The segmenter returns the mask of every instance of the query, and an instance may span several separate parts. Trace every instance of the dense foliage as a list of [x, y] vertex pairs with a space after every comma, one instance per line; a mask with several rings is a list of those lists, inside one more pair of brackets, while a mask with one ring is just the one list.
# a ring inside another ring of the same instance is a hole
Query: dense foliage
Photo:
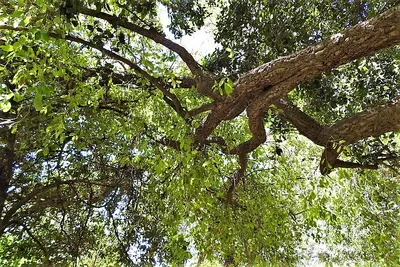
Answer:
[[[398, 0], [308, 1], [242, 0], [214, 1], [176, 0], [145, 1], [11, 0], [0, 2], [0, 262], [3, 266], [69, 265], [114, 266], [181, 265], [196, 262], [200, 265], [251, 266], [309, 264], [317, 262], [400, 265], [400, 182], [399, 175], [400, 129], [398, 113], [400, 80], [400, 11]], [[219, 46], [199, 63], [181, 46], [164, 36], [167, 29], [177, 38], [191, 34], [204, 25], [204, 19], [217, 11], [215, 39]], [[354, 45], [321, 63], [317, 60], [320, 53], [336, 54], [332, 36], [343, 32], [346, 42], [363, 29], [360, 22], [369, 23], [388, 19], [390, 32], [365, 29], [383, 42], [375, 47], [358, 48]], [[166, 7], [171, 23], [167, 27], [159, 22], [160, 5]], [[293, 60], [282, 72], [279, 65], [286, 60]], [[316, 58], [312, 63], [300, 57], [309, 54]], [[306, 50], [323, 42], [325, 49]], [[252, 84], [251, 75], [266, 75]], [[315, 138], [312, 128], [320, 134]]]

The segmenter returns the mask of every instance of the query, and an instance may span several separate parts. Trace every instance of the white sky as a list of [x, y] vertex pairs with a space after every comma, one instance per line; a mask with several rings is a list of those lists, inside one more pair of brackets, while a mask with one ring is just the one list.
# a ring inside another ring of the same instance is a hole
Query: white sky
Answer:
[[212, 21], [212, 16], [206, 19], [205, 25], [199, 30], [190, 36], [185, 36], [178, 40], [174, 38], [167, 28], [170, 23], [170, 19], [168, 17], [167, 10], [165, 6], [159, 5], [159, 12], [160, 20], [164, 28], [164, 32], [165, 32], [168, 38], [183, 46], [193, 55], [196, 60], [200, 60], [203, 57], [209, 53], [213, 52], [216, 46], [214, 41], [214, 37], [212, 32], [213, 30], [211, 25], [215, 25]]

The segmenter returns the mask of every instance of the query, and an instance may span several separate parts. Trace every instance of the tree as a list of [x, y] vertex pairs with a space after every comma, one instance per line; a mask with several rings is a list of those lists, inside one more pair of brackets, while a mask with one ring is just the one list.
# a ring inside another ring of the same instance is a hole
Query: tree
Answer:
[[[196, 254], [200, 265], [204, 260], [219, 261], [225, 265], [258, 264], [292, 264], [307, 258], [308, 242], [318, 242], [336, 248], [333, 253], [320, 252], [318, 256], [323, 261], [382, 261], [391, 264], [398, 263], [399, 203], [398, 159], [400, 102], [398, 98], [400, 49], [400, 7], [396, 1], [262, 1], [93, 1], [3, 1], [1, 9], [0, 42], [1, 99], [0, 150], [0, 248], [4, 254], [0, 259], [3, 264], [110, 264], [141, 265], [159, 263], [182, 264]], [[159, 5], [165, 5], [171, 20], [169, 29], [177, 39], [202, 27], [211, 10], [219, 9], [215, 35], [220, 47], [199, 62], [181, 45], [167, 38], [157, 16]], [[318, 163], [321, 175], [311, 169]]]

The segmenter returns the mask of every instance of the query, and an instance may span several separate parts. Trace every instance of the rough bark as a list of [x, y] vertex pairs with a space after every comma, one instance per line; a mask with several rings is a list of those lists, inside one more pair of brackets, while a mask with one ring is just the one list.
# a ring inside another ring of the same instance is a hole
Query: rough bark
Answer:
[[[389, 47], [400, 44], [400, 5], [372, 19], [368, 20], [337, 34], [317, 45], [313, 46], [291, 55], [282, 57], [258, 67], [244, 75], [236, 82], [234, 90], [231, 96], [217, 104], [206, 120], [196, 132], [195, 141], [200, 142], [208, 137], [222, 120], [229, 120], [243, 112], [246, 108], [250, 108], [255, 116], [261, 116], [272, 103], [285, 96], [298, 85], [315, 77], [320, 74], [333, 68], [339, 66]], [[258, 130], [252, 133], [259, 136], [258, 127], [252, 127]], [[250, 123], [257, 120], [250, 117]], [[263, 141], [259, 138], [258, 142]]]
[[344, 162], [338, 159], [341, 151], [341, 146], [351, 144], [369, 137], [377, 137], [387, 132], [400, 131], [400, 99], [381, 106], [363, 111], [341, 120], [331, 125], [322, 125], [296, 107], [283, 100], [276, 102], [278, 109], [282, 110], [281, 117], [289, 122], [298, 129], [300, 133], [308, 138], [313, 142], [318, 145], [325, 147], [325, 150], [322, 156], [320, 168], [322, 173], [325, 174], [335, 167], [354, 168], [361, 168], [376, 169], [377, 165], [368, 165], [366, 166], [355, 163]]

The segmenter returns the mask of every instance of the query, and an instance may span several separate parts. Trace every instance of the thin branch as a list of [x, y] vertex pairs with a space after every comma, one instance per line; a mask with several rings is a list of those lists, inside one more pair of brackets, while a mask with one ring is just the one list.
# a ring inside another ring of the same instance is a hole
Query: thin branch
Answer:
[[157, 31], [153, 29], [146, 29], [135, 24], [130, 22], [128, 22], [126, 18], [122, 18], [108, 14], [103, 12], [90, 9], [81, 6], [78, 10], [79, 13], [90, 16], [106, 20], [111, 24], [115, 26], [115, 25], [120, 26], [127, 29], [139, 34], [152, 40], [157, 43], [161, 44], [172, 51], [176, 52], [186, 64], [191, 71], [194, 75], [200, 77], [205, 76], [200, 66], [189, 52], [185, 48], [174, 42], [168, 39]]
[[43, 243], [38, 239], [26, 225], [22, 223], [18, 223], [32, 239], [38, 246], [43, 253], [43, 255], [47, 264], [50, 266], [51, 266], [51, 262], [49, 258], [49, 254], [46, 248]]
[[380, 157], [376, 159], [378, 162], [391, 161], [398, 161], [400, 160], [400, 156], [392, 155], [387, 155], [384, 157]]
[[244, 179], [247, 166], [247, 154], [240, 154], [239, 157], [239, 161], [240, 167], [236, 172], [231, 179], [231, 184], [227, 191], [227, 194], [226, 201], [229, 205], [233, 204], [233, 197], [234, 191], [237, 185], [238, 184]]
[[128, 251], [127, 245], [124, 244], [123, 239], [122, 241], [118, 231], [118, 227], [115, 220], [112, 212], [111, 209], [106, 209], [110, 218], [113, 228], [115, 237], [116, 237], [118, 244], [122, 253], [122, 255], [129, 263], [133, 263]]
[[205, 144], [208, 145], [212, 144], [216, 144], [221, 147], [224, 152], [227, 153], [228, 153], [226, 141], [221, 137], [219, 136], [212, 136], [205, 140]]
[[111, 106], [99, 105], [98, 108], [104, 110], [108, 110], [113, 111], [121, 115], [125, 116], [129, 116], [129, 114], [125, 112], [124, 111]]
[[181, 150], [180, 143], [181, 142], [173, 140], [166, 138], [162, 138], [157, 140], [152, 139], [156, 142], [165, 146], [171, 147], [172, 148], [178, 151], [180, 151]]
[[[133, 69], [137, 73], [149, 80], [152, 84], [164, 94], [170, 101], [166, 102], [183, 118], [187, 118], [186, 117], [187, 112], [182, 106], [179, 100], [176, 95], [168, 91], [160, 81], [145, 71], [132, 61], [125, 58], [101, 46], [93, 44], [93, 43], [77, 37], [69, 35], [62, 36], [58, 34], [49, 32], [48, 35], [53, 38], [58, 39], [63, 39], [77, 43], [93, 48], [114, 59], [124, 63]], [[0, 29], [16, 31], [27, 31], [29, 28], [18, 27], [14, 27], [6, 25], [0, 25]]]
[[80, 66], [76, 66], [79, 68], [85, 71], [85, 72], [83, 76], [85, 81], [86, 80], [90, 77], [95, 77], [102, 74], [110, 75], [112, 80], [113, 84], [130, 84], [130, 83], [138, 78], [138, 76], [131, 74], [124, 75], [119, 73], [111, 72], [113, 71], [109, 69], [104, 67], [100, 67], [95, 69], [87, 68]]
[[378, 169], [378, 165], [375, 164], [371, 165], [367, 164], [369, 165], [358, 163], [342, 161], [343, 160], [337, 160], [334, 167], [339, 168], [352, 168], [367, 169], [376, 170]]
[[94, 181], [90, 181], [83, 179], [73, 179], [75, 180], [57, 181], [56, 182], [43, 186], [41, 186], [35, 189], [29, 193], [24, 197], [18, 201], [14, 203], [11, 207], [5, 214], [1, 222], [0, 223], [0, 237], [3, 232], [5, 228], [8, 224], [12, 217], [22, 206], [26, 204], [35, 197], [61, 185], [70, 185], [74, 183], [83, 183], [96, 185], [107, 186], [112, 186], [112, 185], [101, 183]]

